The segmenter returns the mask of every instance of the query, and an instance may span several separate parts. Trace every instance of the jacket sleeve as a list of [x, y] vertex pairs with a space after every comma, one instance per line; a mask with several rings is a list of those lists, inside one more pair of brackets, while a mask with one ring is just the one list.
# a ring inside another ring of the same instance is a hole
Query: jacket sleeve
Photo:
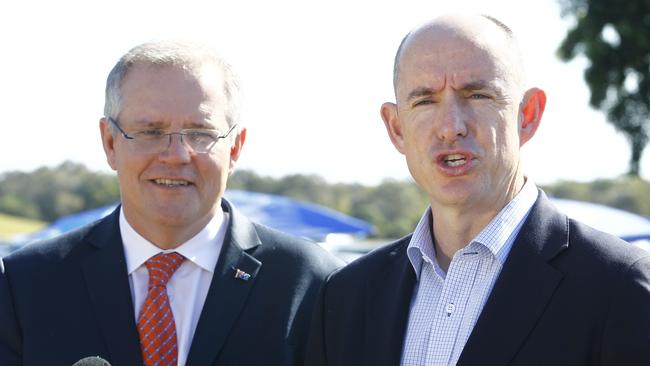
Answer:
[[611, 295], [611, 305], [607, 316], [602, 344], [601, 365], [650, 365], [650, 256], [646, 255], [632, 264], [623, 272], [618, 281], [615, 291]]
[[11, 289], [4, 264], [0, 258], [0, 365], [7, 366], [19, 366], [22, 362], [21, 358], [22, 336], [16, 318]]
[[314, 308], [310, 330], [307, 342], [306, 355], [304, 365], [313, 366], [327, 366], [326, 354], [325, 315], [325, 297], [327, 285], [329, 278], [328, 278], [321, 287], [317, 301]]

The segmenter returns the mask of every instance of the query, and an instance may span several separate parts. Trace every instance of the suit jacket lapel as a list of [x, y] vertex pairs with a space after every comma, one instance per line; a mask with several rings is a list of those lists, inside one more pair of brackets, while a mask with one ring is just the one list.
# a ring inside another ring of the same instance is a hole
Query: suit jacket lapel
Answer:
[[508, 365], [518, 351], [545, 308], [553, 293], [562, 278], [562, 274], [547, 263], [551, 259], [568, 247], [568, 219], [553, 208], [541, 190], [539, 196], [513, 246], [490, 296], [458, 361], [458, 365]]
[[119, 207], [92, 230], [86, 238], [94, 247], [95, 252], [88, 256], [82, 264], [83, 272], [94, 311], [109, 352], [110, 362], [115, 365], [133, 365], [142, 363], [139, 339], [135, 322], [134, 311], [119, 226]]
[[365, 356], [365, 364], [372, 365], [398, 365], [400, 361], [409, 312], [410, 304], [415, 281], [415, 274], [406, 254], [406, 249], [410, 240], [410, 236], [401, 240], [387, 258], [387, 262], [383, 268], [384, 270], [371, 280], [368, 290], [368, 297], [366, 313], [366, 343], [364, 349], [368, 352]]
[[262, 263], [246, 252], [262, 244], [251, 222], [239, 213], [224, 199], [222, 203], [223, 210], [230, 213], [229, 230], [228, 228], [210, 287], [193, 339], [186, 365], [205, 365], [212, 364], [224, 345], [230, 331], [237, 319], [255, 282]]

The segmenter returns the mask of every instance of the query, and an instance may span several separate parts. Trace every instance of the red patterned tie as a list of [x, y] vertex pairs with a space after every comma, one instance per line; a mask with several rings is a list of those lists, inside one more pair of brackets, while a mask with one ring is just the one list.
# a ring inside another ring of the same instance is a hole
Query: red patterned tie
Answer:
[[157, 365], [162, 366], [173, 366], [177, 365], [178, 350], [175, 324], [166, 289], [166, 285], [169, 279], [185, 259], [182, 255], [174, 252], [166, 254], [161, 253], [149, 259], [145, 264], [149, 273], [148, 293], [139, 315], [137, 324], [140, 340], [144, 365], [149, 366]]

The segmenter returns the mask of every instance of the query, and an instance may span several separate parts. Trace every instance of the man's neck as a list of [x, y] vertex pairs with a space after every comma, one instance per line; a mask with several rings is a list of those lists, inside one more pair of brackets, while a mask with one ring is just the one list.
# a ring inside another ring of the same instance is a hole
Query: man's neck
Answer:
[[491, 202], [481, 205], [473, 204], [469, 207], [465, 206], [452, 206], [436, 205], [432, 200], [431, 204], [432, 218], [433, 223], [432, 228], [433, 240], [436, 252], [436, 257], [439, 265], [446, 273], [455, 253], [469, 244], [520, 191], [523, 188], [524, 182], [523, 176], [519, 184], [514, 183], [510, 189], [505, 190], [502, 196]]
[[182, 228], [168, 227], [163, 225], [153, 230], [147, 230], [146, 235], [140, 234], [146, 239], [161, 249], [166, 250], [176, 248], [189, 240], [199, 233], [199, 231], [205, 226], [197, 227], [180, 227]]
[[154, 245], [164, 250], [174, 249], [186, 242], [195, 236], [208, 225], [208, 223], [216, 216], [222, 216], [222, 213], [211, 213], [200, 219], [193, 222], [189, 225], [172, 225], [168, 223], [161, 223], [149, 221], [145, 223], [130, 219], [128, 213], [125, 212], [126, 219], [130, 226], [142, 237]]
[[487, 212], [475, 213], [443, 212], [437, 211], [434, 215], [432, 206], [433, 227], [432, 228], [433, 238], [438, 264], [446, 273], [455, 253], [468, 245], [473, 238], [494, 218], [498, 212]]

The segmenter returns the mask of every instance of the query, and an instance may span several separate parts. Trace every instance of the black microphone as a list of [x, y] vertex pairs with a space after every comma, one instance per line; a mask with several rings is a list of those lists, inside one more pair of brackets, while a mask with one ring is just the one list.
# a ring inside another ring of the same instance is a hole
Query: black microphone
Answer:
[[109, 362], [102, 358], [98, 356], [95, 356], [91, 357], [86, 357], [74, 363], [72, 366], [112, 366]]

